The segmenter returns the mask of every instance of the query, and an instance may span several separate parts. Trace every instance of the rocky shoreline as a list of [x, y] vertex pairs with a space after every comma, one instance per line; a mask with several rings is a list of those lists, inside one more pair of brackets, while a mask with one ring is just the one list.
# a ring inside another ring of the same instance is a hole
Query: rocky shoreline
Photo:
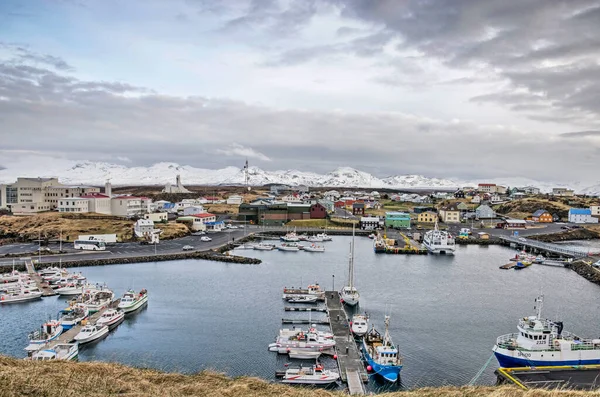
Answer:
[[587, 280], [595, 284], [600, 285], [600, 271], [596, 270], [592, 265], [580, 260], [569, 263], [565, 264], [565, 267], [570, 269], [574, 271], [581, 276]]
[[548, 243], [565, 241], [580, 240], [591, 240], [600, 238], [600, 234], [596, 232], [583, 228], [578, 228], [580, 229], [568, 230], [557, 233], [546, 234], [530, 236], [530, 239]]

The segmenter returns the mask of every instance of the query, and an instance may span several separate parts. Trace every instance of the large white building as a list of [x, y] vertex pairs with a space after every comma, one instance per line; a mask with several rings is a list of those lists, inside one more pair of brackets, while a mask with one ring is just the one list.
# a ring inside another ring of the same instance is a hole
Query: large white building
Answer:
[[70, 198], [65, 198], [58, 200], [58, 211], [62, 213], [89, 213], [89, 199], [80, 197], [72, 197]]
[[114, 216], [130, 217], [143, 214], [142, 203], [142, 199], [138, 197], [130, 196], [116, 196], [111, 199], [111, 214]]
[[568, 213], [568, 221], [572, 223], [598, 223], [598, 218], [593, 217], [591, 209], [585, 209], [571, 208]]
[[88, 199], [89, 205], [89, 212], [94, 213], [102, 214], [111, 215], [111, 200], [109, 196], [104, 194], [98, 193], [93, 193], [84, 195], [80, 197]]

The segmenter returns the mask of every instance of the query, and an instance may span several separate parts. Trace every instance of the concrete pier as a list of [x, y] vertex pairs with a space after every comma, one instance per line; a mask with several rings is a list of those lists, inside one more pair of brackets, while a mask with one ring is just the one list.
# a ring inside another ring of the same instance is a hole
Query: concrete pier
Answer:
[[53, 296], [57, 294], [53, 289], [49, 287], [48, 283], [44, 282], [41, 277], [35, 271], [33, 261], [29, 260], [25, 262], [27, 272], [31, 279], [35, 281], [37, 288], [42, 292], [44, 297], [49, 296]]

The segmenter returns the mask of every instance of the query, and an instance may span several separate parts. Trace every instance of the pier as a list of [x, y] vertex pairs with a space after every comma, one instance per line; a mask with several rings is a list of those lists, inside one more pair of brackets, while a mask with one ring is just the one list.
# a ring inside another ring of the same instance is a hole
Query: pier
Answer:
[[329, 320], [325, 320], [305, 319], [284, 319], [286, 318], [282, 319], [282, 324], [312, 324], [327, 325], [331, 324]]
[[49, 287], [48, 283], [45, 283], [42, 279], [35, 271], [33, 262], [30, 258], [29, 260], [25, 260], [25, 266], [28, 274], [31, 279], [35, 281], [37, 288], [42, 292], [42, 296], [46, 297], [47, 296], [53, 296], [57, 294], [53, 289]]
[[558, 244], [546, 243], [521, 237], [509, 236], [499, 236], [499, 239], [508, 244], [513, 244], [517, 246], [521, 246], [525, 249], [535, 252], [542, 252], [556, 256], [571, 258], [580, 258], [588, 256], [588, 251], [583, 249], [566, 248]]
[[340, 377], [342, 381], [348, 384], [349, 392], [352, 395], [361, 395], [365, 394], [364, 383], [368, 381], [368, 375], [363, 364], [361, 355], [353, 336], [350, 331], [348, 318], [340, 299], [338, 291], [327, 291], [325, 295], [328, 315], [330, 320], [330, 326], [336, 343], [335, 347]]
[[287, 306], [283, 308], [286, 311], [300, 311], [319, 312], [325, 312], [328, 310], [324, 307], [293, 307]]

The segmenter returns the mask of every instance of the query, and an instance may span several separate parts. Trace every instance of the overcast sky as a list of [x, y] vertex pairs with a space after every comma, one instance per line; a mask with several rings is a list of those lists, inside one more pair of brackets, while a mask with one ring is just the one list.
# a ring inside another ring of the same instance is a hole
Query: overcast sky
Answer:
[[344, 165], [381, 175], [417, 173], [432, 177], [478, 178], [523, 177], [549, 181], [598, 180], [600, 137], [600, 0], [500, 0], [286, 0], [224, 1], [194, 0], [94, 1], [78, 0], [2, 0], [0, 4], [0, 166], [8, 167], [14, 157], [35, 155], [139, 165], [167, 161], [207, 168], [242, 166], [245, 160], [263, 169], [296, 169], [325, 172]]

